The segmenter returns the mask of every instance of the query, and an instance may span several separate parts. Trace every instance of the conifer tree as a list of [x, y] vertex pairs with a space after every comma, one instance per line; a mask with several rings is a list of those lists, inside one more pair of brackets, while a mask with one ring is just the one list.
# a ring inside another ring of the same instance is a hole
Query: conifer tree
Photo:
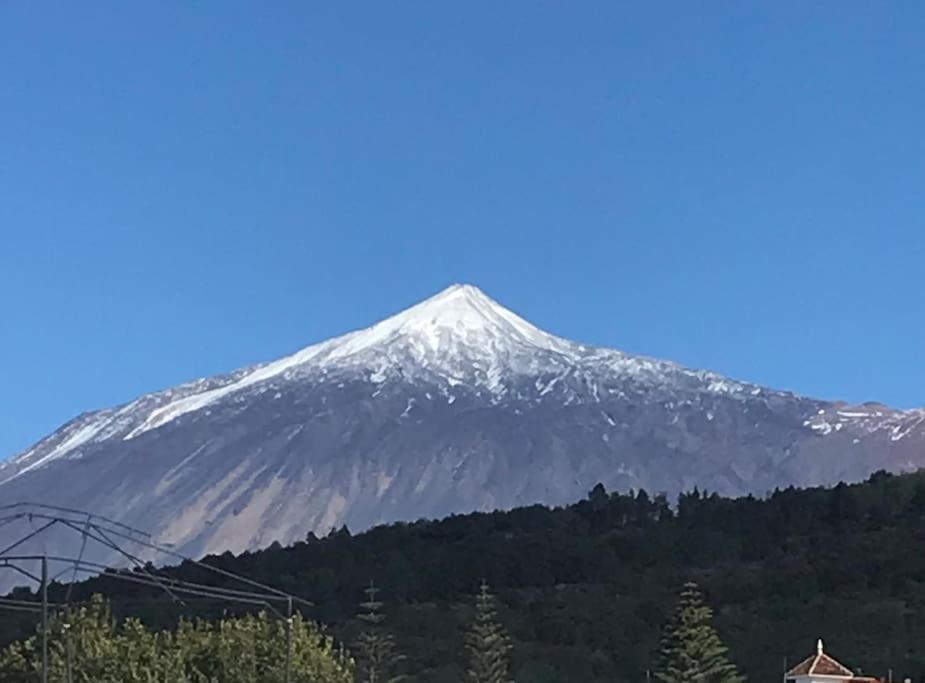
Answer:
[[727, 656], [728, 651], [712, 624], [712, 610], [704, 601], [697, 585], [689, 581], [684, 587], [680, 595], [675, 614], [666, 626], [662, 639], [657, 677], [663, 683], [743, 683], [744, 679]]
[[494, 598], [489, 589], [487, 583], [483, 581], [476, 602], [476, 614], [467, 639], [467, 646], [469, 653], [469, 665], [466, 677], [467, 683], [510, 683], [509, 667], [510, 641], [503, 626], [498, 621]]
[[397, 683], [406, 677], [398, 672], [398, 668], [405, 657], [397, 651], [393, 637], [383, 630], [384, 615], [382, 611], [383, 603], [375, 598], [379, 592], [372, 581], [365, 591], [366, 600], [359, 604], [364, 611], [356, 616], [367, 626], [359, 635], [356, 645], [357, 653], [357, 682], [362, 683]]

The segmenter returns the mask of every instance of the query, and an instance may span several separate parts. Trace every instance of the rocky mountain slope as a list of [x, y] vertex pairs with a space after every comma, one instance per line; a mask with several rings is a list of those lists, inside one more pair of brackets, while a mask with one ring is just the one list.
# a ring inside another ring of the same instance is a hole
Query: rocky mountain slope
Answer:
[[[878, 405], [849, 406], [776, 391], [670, 363], [576, 343], [543, 332], [472, 287], [458, 285], [372, 327], [311, 346], [283, 359], [140, 397], [132, 403], [79, 416], [20, 455], [0, 463], [0, 502], [39, 501], [97, 512], [152, 531], [156, 539], [192, 555], [265, 546], [275, 540], [286, 542], [347, 524], [354, 531], [385, 522], [536, 503], [563, 504], [580, 498], [599, 481], [612, 490], [639, 488], [672, 494], [696, 486], [725, 494], [762, 493], [777, 487], [861, 480], [875, 470], [908, 471], [925, 464], [925, 411], [901, 411]], [[0, 527], [0, 547], [23, 531]]]

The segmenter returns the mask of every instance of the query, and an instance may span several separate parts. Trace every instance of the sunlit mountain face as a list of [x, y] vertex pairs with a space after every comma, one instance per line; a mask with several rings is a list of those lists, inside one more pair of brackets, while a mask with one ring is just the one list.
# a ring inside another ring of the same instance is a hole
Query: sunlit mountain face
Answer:
[[[538, 329], [470, 285], [456, 285], [374, 326], [311, 346], [283, 359], [146, 395], [128, 404], [80, 415], [23, 453], [0, 464], [0, 502], [34, 501], [90, 510], [151, 531], [154, 539], [191, 555], [242, 550], [324, 534], [345, 524], [354, 532], [380, 523], [537, 503], [556, 505], [575, 501], [600, 481], [610, 490], [642, 489], [671, 496], [694, 487], [724, 494], [762, 494], [777, 487], [861, 480], [876, 470], [909, 471], [925, 463], [925, 411], [900, 411], [877, 405], [850, 406], [769, 389], [671, 363], [569, 341]], [[0, 529], [0, 547], [23, 531], [11, 525]], [[69, 542], [60, 533], [43, 541], [44, 549]]]

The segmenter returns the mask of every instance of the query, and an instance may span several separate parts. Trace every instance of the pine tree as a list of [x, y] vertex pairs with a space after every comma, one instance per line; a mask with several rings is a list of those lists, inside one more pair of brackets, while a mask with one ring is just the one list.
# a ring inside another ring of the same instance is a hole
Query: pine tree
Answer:
[[490, 592], [487, 583], [483, 581], [476, 602], [476, 614], [467, 639], [467, 647], [469, 651], [469, 666], [466, 677], [467, 683], [509, 683], [509, 656], [511, 649], [510, 641], [503, 626], [498, 621], [494, 598]]
[[743, 683], [744, 679], [727, 656], [728, 651], [712, 624], [712, 610], [704, 601], [697, 585], [693, 582], [685, 584], [679, 599], [675, 614], [665, 629], [661, 645], [659, 666], [656, 677], [664, 683]]
[[369, 588], [365, 590], [366, 600], [359, 605], [365, 610], [356, 617], [366, 624], [366, 628], [359, 636], [356, 643], [357, 657], [357, 682], [362, 683], [397, 683], [406, 677], [397, 671], [404, 658], [397, 650], [393, 637], [381, 628], [386, 616], [382, 612], [383, 603], [375, 598], [379, 591], [371, 581]]

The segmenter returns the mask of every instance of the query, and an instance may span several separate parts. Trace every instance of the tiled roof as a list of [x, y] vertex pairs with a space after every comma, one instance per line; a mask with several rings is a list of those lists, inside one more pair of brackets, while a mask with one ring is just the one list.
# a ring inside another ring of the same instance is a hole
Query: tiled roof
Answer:
[[846, 678], [854, 678], [854, 673], [849, 669], [824, 653], [820, 652], [803, 661], [787, 673], [788, 677], [813, 675], [832, 676]]

